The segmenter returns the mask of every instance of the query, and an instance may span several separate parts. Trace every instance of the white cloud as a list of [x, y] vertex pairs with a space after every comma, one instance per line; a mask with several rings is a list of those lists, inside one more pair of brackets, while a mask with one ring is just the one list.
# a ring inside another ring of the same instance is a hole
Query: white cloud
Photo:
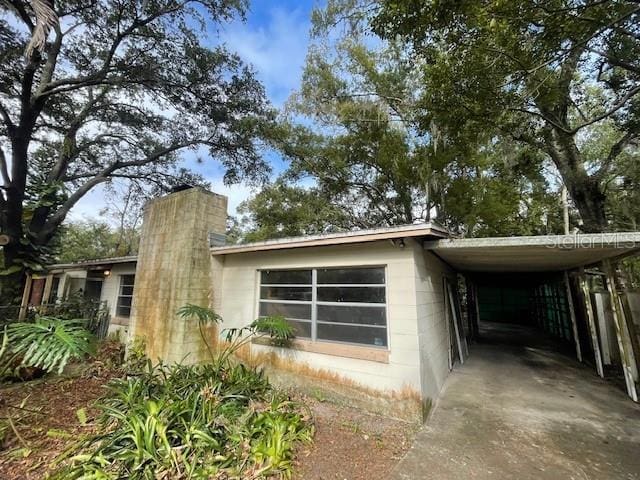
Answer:
[[221, 33], [222, 40], [226, 42], [231, 50], [235, 51], [247, 62], [253, 65], [257, 72], [259, 77], [264, 83], [270, 98], [275, 105], [281, 106], [293, 90], [299, 86], [307, 51], [310, 23], [308, 12], [299, 8], [293, 9], [285, 9], [281, 7], [275, 7], [268, 11], [267, 17], [259, 26], [237, 22], [226, 28]]
[[256, 193], [255, 189], [244, 184], [240, 184], [228, 186], [224, 185], [222, 179], [206, 179], [211, 182], [212, 191], [218, 194], [226, 196], [228, 199], [228, 206], [227, 210], [229, 215], [236, 215], [237, 211], [236, 210], [240, 203]]

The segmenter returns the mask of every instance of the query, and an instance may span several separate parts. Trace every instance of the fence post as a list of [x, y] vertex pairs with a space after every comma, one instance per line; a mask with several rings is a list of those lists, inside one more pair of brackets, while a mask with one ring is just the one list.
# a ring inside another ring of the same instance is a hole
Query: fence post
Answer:
[[25, 284], [18, 317], [18, 321], [23, 321], [26, 317], [28, 309], [28, 304], [30, 296], [32, 285], [32, 275], [28, 273], [25, 280]]

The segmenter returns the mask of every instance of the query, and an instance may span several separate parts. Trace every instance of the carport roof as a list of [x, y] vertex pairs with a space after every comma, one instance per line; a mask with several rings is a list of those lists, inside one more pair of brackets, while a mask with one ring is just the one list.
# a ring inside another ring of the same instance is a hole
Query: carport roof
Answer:
[[595, 264], [603, 260], [630, 254], [640, 251], [640, 232], [558, 235], [461, 239], [446, 239], [424, 242], [424, 248], [431, 251], [455, 269], [470, 272], [547, 272], [567, 270]]

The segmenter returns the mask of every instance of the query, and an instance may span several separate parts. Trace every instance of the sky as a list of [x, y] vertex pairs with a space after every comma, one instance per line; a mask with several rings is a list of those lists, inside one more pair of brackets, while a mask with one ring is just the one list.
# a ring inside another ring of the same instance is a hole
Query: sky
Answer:
[[[226, 43], [231, 50], [235, 51], [248, 63], [253, 65], [258, 77], [263, 83], [270, 101], [277, 107], [282, 107], [291, 93], [299, 87], [309, 40], [310, 16], [314, 6], [322, 5], [322, 0], [252, 0], [245, 22], [238, 21], [222, 26], [220, 33], [222, 41]], [[184, 165], [203, 175], [211, 184], [214, 192], [229, 196], [229, 213], [233, 215], [238, 205], [252, 194], [251, 188], [243, 184], [230, 186], [224, 186], [222, 179], [225, 171], [212, 159], [205, 154], [201, 163], [197, 162], [194, 155], [186, 155]], [[98, 216], [98, 212], [105, 206], [105, 194], [103, 188], [97, 188], [84, 197], [72, 210], [68, 218], [74, 220]], [[282, 169], [283, 163], [274, 152], [267, 154], [267, 159], [274, 167], [275, 172]]]

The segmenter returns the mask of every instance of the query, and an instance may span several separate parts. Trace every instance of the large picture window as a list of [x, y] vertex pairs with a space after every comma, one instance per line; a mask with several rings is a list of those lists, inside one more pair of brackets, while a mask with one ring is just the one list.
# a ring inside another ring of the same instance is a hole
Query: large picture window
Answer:
[[116, 316], [126, 318], [130, 317], [133, 294], [133, 291], [135, 279], [135, 275], [120, 275], [120, 285], [116, 308]]
[[386, 296], [385, 269], [381, 267], [360, 267], [356, 268], [327, 268], [296, 270], [264, 270], [260, 272], [260, 293], [259, 316], [281, 315], [285, 317], [294, 328], [297, 337], [318, 341], [341, 342], [383, 347], [387, 346]]

